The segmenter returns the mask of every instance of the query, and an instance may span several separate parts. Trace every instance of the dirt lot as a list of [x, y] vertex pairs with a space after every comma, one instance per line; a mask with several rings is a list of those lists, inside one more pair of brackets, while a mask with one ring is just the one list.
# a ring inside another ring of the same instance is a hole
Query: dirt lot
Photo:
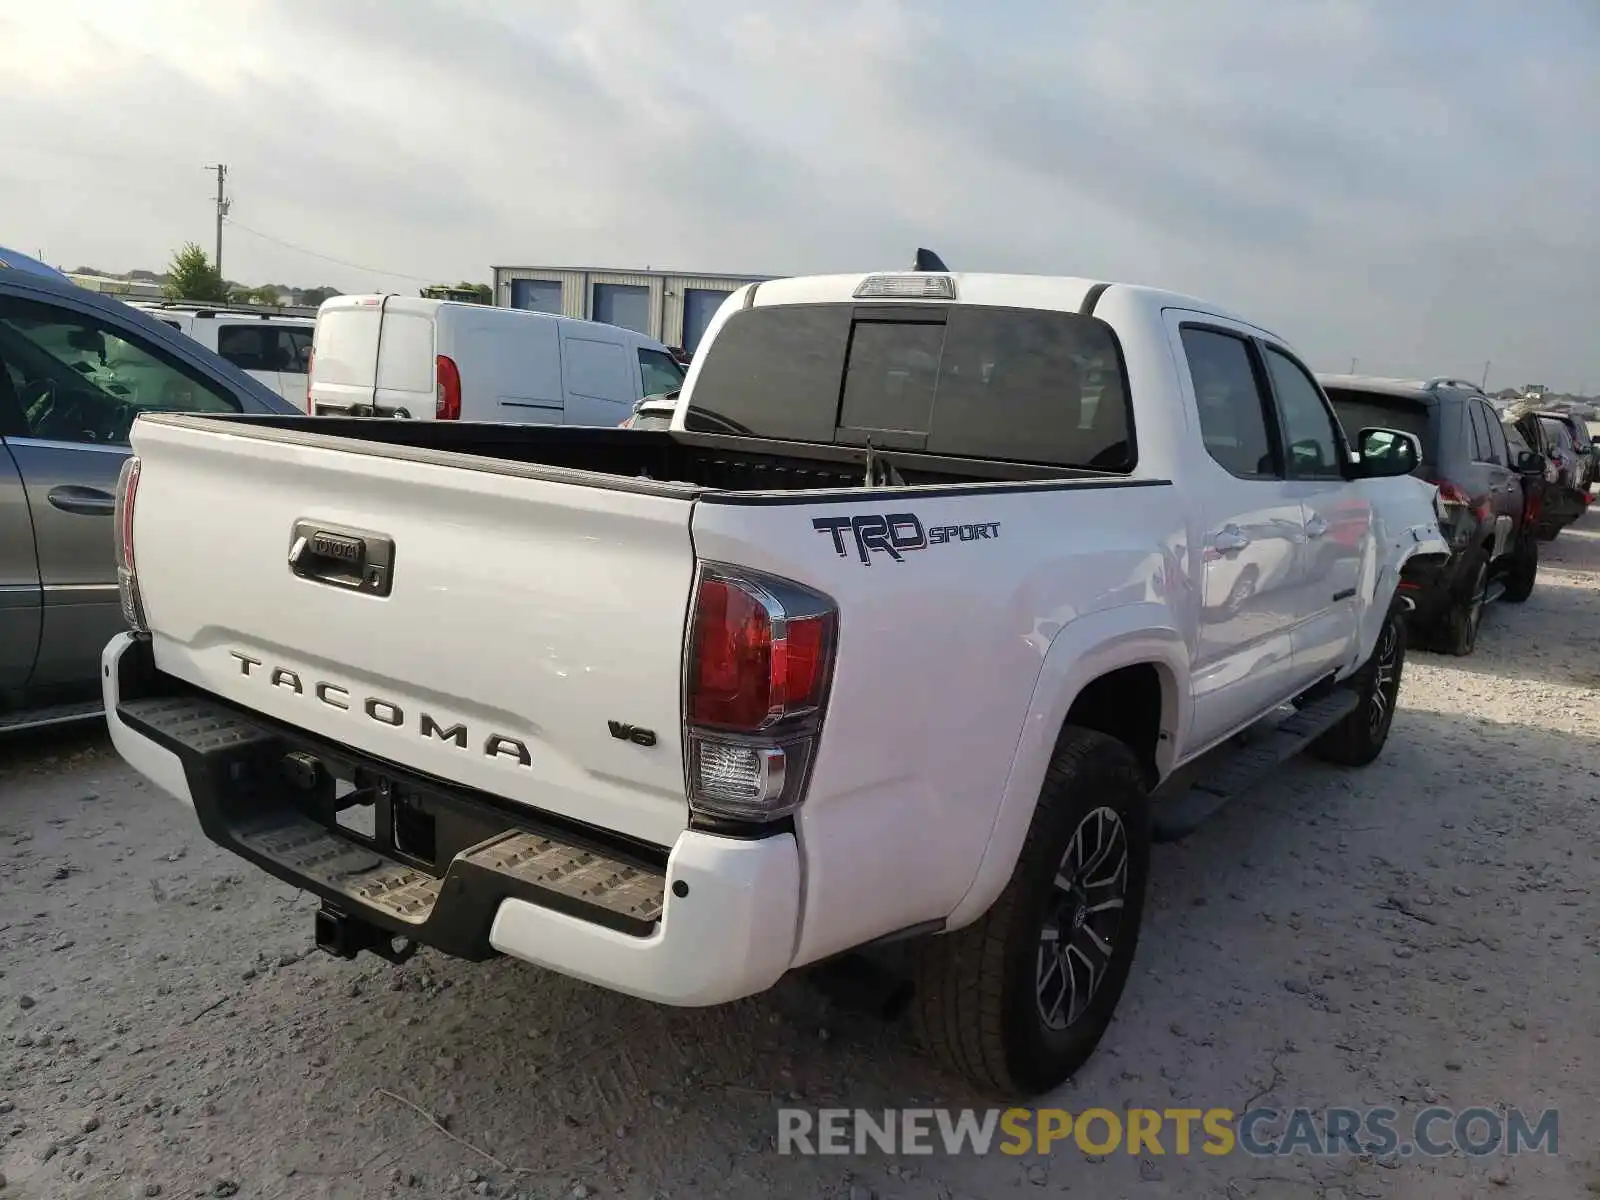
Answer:
[[665, 1011], [510, 962], [471, 966], [424, 952], [400, 970], [366, 957], [350, 965], [310, 951], [311, 904], [208, 844], [186, 811], [136, 779], [97, 733], [0, 746], [0, 1165], [3, 1200], [141, 1196], [344, 1197], [414, 1196], [971, 1198], [1042, 1195], [1352, 1200], [1356, 1197], [1576, 1197], [1600, 1190], [1600, 972], [1593, 904], [1600, 877], [1600, 520], [1590, 519], [1551, 545], [1532, 601], [1490, 610], [1473, 658], [1411, 657], [1400, 712], [1385, 757], [1361, 773], [1298, 762], [1180, 846], [1159, 848], [1146, 934], [1121, 1014], [1100, 1054], [1058, 1100], [1064, 1107], [1479, 1106], [1561, 1109], [1559, 1153], [1506, 1159], [1306, 1160], [1055, 1155], [1050, 1158], [780, 1158], [773, 1149], [778, 1105], [904, 1106], [974, 1102], [906, 1050], [900, 1028], [833, 1010], [803, 984], [720, 1011]]

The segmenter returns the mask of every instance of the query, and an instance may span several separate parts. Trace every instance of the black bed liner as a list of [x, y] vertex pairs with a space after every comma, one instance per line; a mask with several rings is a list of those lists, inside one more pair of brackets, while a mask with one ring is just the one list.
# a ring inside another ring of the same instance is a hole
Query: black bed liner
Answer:
[[943, 490], [1049, 490], [1077, 488], [1162, 486], [1169, 481], [1142, 479], [1101, 471], [993, 459], [959, 458], [916, 451], [875, 449], [679, 431], [331, 417], [153, 413], [139, 416], [138, 422], [241, 433], [256, 439], [491, 472], [512, 476], [638, 493], [734, 504], [794, 502], [781, 493], [804, 491], [806, 500], [862, 499], [870, 460], [895, 469], [909, 488]]

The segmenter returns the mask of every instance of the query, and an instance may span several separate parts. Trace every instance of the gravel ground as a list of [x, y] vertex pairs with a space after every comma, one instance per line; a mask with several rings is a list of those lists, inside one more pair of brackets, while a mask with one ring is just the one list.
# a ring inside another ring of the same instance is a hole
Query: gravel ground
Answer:
[[1558, 1154], [1507, 1159], [1335, 1160], [1055, 1155], [1042, 1158], [797, 1158], [775, 1154], [776, 1107], [784, 1103], [872, 1107], [975, 1103], [907, 1050], [900, 1027], [836, 1011], [803, 983], [718, 1011], [663, 1010], [507, 961], [472, 966], [424, 952], [398, 970], [368, 957], [344, 964], [310, 951], [311, 903], [204, 841], [187, 812], [133, 776], [99, 732], [0, 745], [0, 1163], [2, 1200], [147, 1196], [344, 1197], [417, 1196], [970, 1198], [1042, 1195], [1352, 1200], [1356, 1197], [1576, 1197], [1600, 1191], [1600, 1068], [1594, 889], [1600, 878], [1600, 626], [1600, 519], [1589, 518], [1548, 545], [1538, 588], [1526, 606], [1491, 608], [1475, 655], [1463, 661], [1416, 653], [1408, 662], [1401, 709], [1383, 759], [1360, 773], [1297, 762], [1180, 845], [1158, 848], [1144, 943], [1119, 1018], [1093, 1062], [1058, 1098], [1065, 1108], [1207, 1106], [1559, 1107], [1563, 1118]]

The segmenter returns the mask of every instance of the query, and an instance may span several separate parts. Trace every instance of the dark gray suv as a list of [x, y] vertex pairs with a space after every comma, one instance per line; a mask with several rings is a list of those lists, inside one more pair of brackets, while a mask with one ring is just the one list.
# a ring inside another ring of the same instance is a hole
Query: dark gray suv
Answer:
[[1543, 473], [1543, 458], [1527, 451], [1511, 452], [1500, 418], [1485, 393], [1469, 382], [1444, 378], [1408, 381], [1349, 375], [1318, 376], [1347, 432], [1375, 426], [1400, 429], [1419, 438], [1423, 459], [1415, 474], [1438, 486], [1443, 531], [1453, 550], [1448, 560], [1408, 570], [1400, 581], [1401, 595], [1411, 603], [1411, 625], [1423, 643], [1449, 654], [1471, 654], [1485, 604], [1498, 598], [1520, 603], [1532, 593], [1538, 565], [1538, 541], [1524, 520], [1524, 473]]

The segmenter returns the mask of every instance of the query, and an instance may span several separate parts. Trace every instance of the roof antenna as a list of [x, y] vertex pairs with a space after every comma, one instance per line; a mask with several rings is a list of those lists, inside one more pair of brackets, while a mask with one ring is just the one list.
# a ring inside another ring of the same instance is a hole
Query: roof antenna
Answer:
[[916, 252], [915, 260], [912, 270], [916, 272], [939, 272], [948, 273], [949, 269], [939, 255], [931, 250], [919, 247]]

